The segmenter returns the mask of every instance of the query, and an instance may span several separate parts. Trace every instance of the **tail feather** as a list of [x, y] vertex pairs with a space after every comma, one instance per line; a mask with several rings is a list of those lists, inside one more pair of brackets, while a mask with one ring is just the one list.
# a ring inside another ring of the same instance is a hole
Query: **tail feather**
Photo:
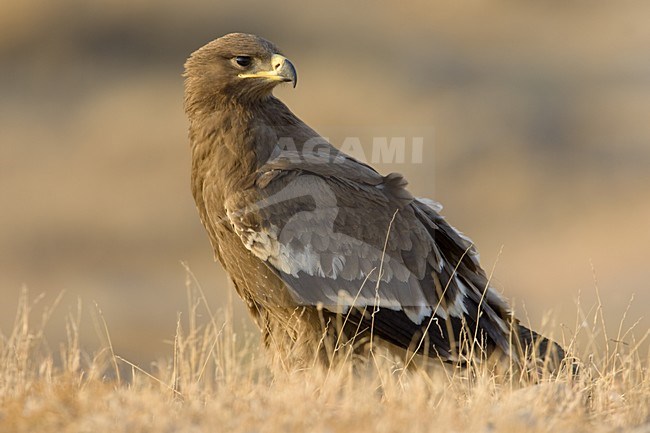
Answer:
[[563, 361], [567, 356], [565, 350], [557, 343], [520, 324], [518, 326], [519, 333], [520, 349], [522, 353], [529, 361], [533, 361], [536, 364], [542, 364], [551, 371], [558, 371]]

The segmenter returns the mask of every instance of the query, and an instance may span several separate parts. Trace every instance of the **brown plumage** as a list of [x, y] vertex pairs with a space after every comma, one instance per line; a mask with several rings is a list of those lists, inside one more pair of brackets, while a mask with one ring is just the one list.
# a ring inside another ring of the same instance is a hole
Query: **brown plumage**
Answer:
[[506, 353], [523, 362], [523, 352], [543, 358], [550, 354], [554, 361], [565, 357], [561, 348], [520, 325], [501, 296], [490, 286], [471, 241], [453, 228], [438, 214], [439, 207], [414, 197], [406, 190], [406, 182], [400, 174], [379, 175], [374, 169], [336, 150], [271, 94], [278, 83], [297, 81], [295, 69], [273, 44], [257, 36], [236, 33], [214, 40], [192, 54], [185, 64], [185, 110], [188, 116], [192, 158], [192, 190], [202, 223], [206, 228], [215, 253], [262, 331], [265, 343], [286, 363], [308, 364], [314, 360], [331, 361], [336, 345], [349, 340], [358, 352], [368, 347], [371, 338], [386, 342], [399, 353], [409, 350], [450, 361], [464, 361], [470, 352], [475, 354]]

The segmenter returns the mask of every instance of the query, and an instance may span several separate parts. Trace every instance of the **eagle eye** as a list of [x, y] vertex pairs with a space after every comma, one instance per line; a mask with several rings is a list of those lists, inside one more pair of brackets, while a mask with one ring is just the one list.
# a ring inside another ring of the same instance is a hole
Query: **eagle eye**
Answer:
[[247, 67], [251, 65], [252, 61], [251, 57], [249, 56], [235, 56], [235, 61], [239, 66], [243, 67]]

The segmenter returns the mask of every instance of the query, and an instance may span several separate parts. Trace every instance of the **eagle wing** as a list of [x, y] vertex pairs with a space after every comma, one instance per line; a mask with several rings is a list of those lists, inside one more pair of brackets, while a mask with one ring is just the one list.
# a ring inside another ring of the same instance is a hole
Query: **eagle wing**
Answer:
[[406, 182], [398, 173], [382, 176], [368, 166], [342, 154], [318, 154], [300, 155], [290, 152], [282, 152], [258, 170], [255, 187], [227, 196], [225, 204], [227, 218], [246, 248], [278, 274], [298, 305], [319, 306], [331, 313], [344, 313], [360, 327], [373, 326], [375, 334], [399, 346], [409, 347], [426, 333], [431, 349], [445, 359], [455, 359], [453, 343], [464, 327], [474, 338], [480, 337], [509, 351], [507, 319], [510, 315], [507, 304], [489, 285], [471, 241], [447, 224], [434, 207], [422, 200], [415, 199], [405, 190]]

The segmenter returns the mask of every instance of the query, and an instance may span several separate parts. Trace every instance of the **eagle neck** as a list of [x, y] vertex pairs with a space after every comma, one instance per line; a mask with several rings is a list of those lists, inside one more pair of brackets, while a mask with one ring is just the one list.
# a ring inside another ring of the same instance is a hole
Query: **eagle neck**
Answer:
[[273, 125], [275, 121], [268, 116], [269, 109], [277, 105], [275, 98], [266, 98], [254, 104], [244, 104], [236, 100], [224, 101], [214, 110], [205, 114], [196, 113], [191, 120], [190, 133], [190, 140], [192, 144], [193, 188], [197, 193], [203, 188], [206, 181], [214, 186], [221, 199], [233, 193], [248, 189], [254, 185], [257, 170], [268, 160], [277, 140]]

